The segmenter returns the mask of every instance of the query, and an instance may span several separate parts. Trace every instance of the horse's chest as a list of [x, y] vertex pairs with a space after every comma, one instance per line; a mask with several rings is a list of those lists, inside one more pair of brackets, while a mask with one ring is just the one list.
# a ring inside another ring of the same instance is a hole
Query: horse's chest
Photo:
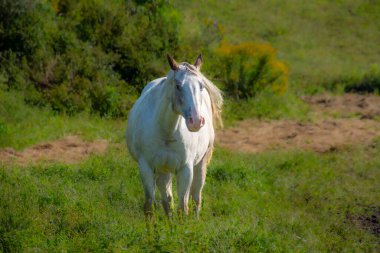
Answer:
[[181, 168], [186, 162], [186, 152], [182, 145], [176, 145], [176, 143], [169, 143], [171, 144], [164, 143], [164, 144], [157, 148], [152, 158], [153, 167], [157, 170], [164, 172], [174, 172], [179, 168]]
[[210, 141], [205, 128], [195, 134], [187, 132], [186, 126], [181, 126], [183, 131], [176, 131], [171, 135], [164, 136], [154, 132], [150, 133], [144, 137], [144, 141], [140, 141], [140, 148], [145, 158], [154, 170], [164, 172], [171, 172], [173, 173], [187, 165], [193, 166], [197, 164], [203, 157], [209, 145]]

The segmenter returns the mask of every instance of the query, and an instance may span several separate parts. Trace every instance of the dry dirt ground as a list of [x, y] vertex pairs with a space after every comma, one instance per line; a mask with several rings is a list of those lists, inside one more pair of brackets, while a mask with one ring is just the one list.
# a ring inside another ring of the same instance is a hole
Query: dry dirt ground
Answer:
[[322, 114], [326, 115], [344, 117], [348, 117], [357, 116], [362, 119], [371, 119], [380, 118], [380, 96], [371, 95], [346, 94], [339, 96], [335, 96], [323, 95], [315, 96], [303, 97], [303, 100], [308, 103], [311, 107], [312, 111], [317, 114]]
[[[267, 151], [266, 150], [295, 148], [311, 150], [322, 153], [337, 150], [350, 145], [369, 145], [375, 138], [380, 136], [380, 96], [366, 96], [350, 94], [339, 96], [315, 96], [303, 98], [310, 106], [315, 119], [311, 122], [301, 122], [285, 120], [270, 121], [248, 120], [242, 121], [235, 127], [218, 131], [217, 136], [218, 144], [223, 147], [237, 151], [250, 153]], [[68, 163], [77, 163], [92, 154], [100, 154], [106, 151], [109, 143], [105, 140], [97, 140], [93, 142], [87, 142], [76, 136], [68, 136], [62, 139], [33, 146], [22, 151], [17, 151], [11, 148], [0, 149], [0, 163], [15, 163], [21, 165], [43, 161], [58, 161]]]
[[219, 131], [217, 137], [219, 144], [223, 147], [242, 152], [261, 152], [266, 150], [295, 148], [311, 150], [322, 153], [336, 150], [352, 145], [367, 145], [371, 143], [373, 139], [380, 136], [380, 96], [375, 96], [350, 94], [346, 94], [341, 96], [330, 96], [326, 95], [307, 97], [303, 98], [310, 106], [315, 119], [311, 122], [301, 122], [284, 120], [276, 121], [269, 121], [247, 120], [241, 122], [235, 127]]

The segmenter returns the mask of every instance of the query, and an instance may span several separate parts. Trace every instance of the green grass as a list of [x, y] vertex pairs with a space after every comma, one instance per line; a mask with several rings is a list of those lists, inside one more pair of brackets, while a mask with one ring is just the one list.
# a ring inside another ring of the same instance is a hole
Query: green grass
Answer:
[[[18, 91], [5, 91], [0, 89], [0, 148], [5, 147], [11, 147], [19, 149], [44, 141], [58, 139], [70, 134], [80, 135], [85, 139], [92, 140], [102, 138], [107, 139], [111, 142], [120, 141], [124, 138], [124, 132], [126, 120], [122, 119], [112, 120], [105, 119], [86, 112], [73, 116], [67, 116], [63, 114], [57, 114], [46, 108], [31, 107], [24, 102], [22, 93]], [[223, 109], [223, 120], [226, 127], [233, 125], [240, 120], [248, 118], [278, 119], [282, 118], [298, 120], [310, 119], [309, 106], [305, 103], [292, 92], [288, 92], [283, 95], [277, 95], [265, 92], [256, 97], [246, 100], [237, 100], [226, 97]]]
[[177, 217], [170, 223], [166, 218], [160, 205], [156, 210], [156, 224], [147, 225], [142, 211], [143, 195], [136, 165], [127, 154], [125, 148], [112, 148], [105, 156], [96, 156], [78, 165], [55, 164], [30, 166], [26, 168], [16, 167], [0, 168], [0, 250], [5, 252], [26, 251], [71, 251], [184, 252], [337, 252], [345, 251], [374, 252], [379, 250], [378, 238], [356, 223], [354, 217], [371, 217], [371, 206], [378, 209], [380, 165], [380, 146], [378, 142], [366, 150], [356, 149], [324, 155], [295, 151], [270, 152], [258, 155], [248, 155], [232, 153], [221, 149], [216, 150], [214, 159], [208, 171], [207, 183], [204, 190], [204, 206], [199, 222], [191, 218], [179, 222]]
[[293, 0], [289, 1], [277, 0], [270, 1], [260, 0], [252, 1], [248, 0], [230, 1], [225, 0], [221, 1], [209, 0], [205, 1], [174, 1], [174, 5], [180, 10], [184, 21], [183, 33], [190, 38], [197, 33], [196, 27], [201, 25], [210, 20], [224, 27], [226, 39], [231, 42], [253, 41], [270, 43], [277, 50], [279, 58], [289, 66], [291, 84], [307, 92], [316, 92], [321, 90], [320, 84], [332, 81], [339, 77], [351, 77], [353, 73], [367, 73], [373, 64], [380, 65], [380, 49], [378, 45], [380, 40], [380, 3], [376, 1], [358, 1], [354, 0], [336, 1], [327, 1], [323, 0], [309, 1]]
[[[57, 114], [46, 108], [38, 108], [29, 106], [25, 104], [21, 93], [17, 91], [5, 91], [0, 89], [0, 147], [12, 147], [16, 149], [21, 149], [40, 142], [61, 138], [66, 135], [71, 134], [79, 135], [88, 140], [103, 138], [113, 141], [121, 139], [123, 135], [123, 129], [125, 125], [124, 119], [114, 120], [109, 120], [86, 113], [82, 113], [72, 117]], [[120, 131], [113, 131], [116, 129], [120, 129]]]
[[[166, 218], [161, 207], [157, 206], [155, 224], [146, 223], [142, 210], [143, 194], [136, 164], [127, 153], [125, 145], [112, 145], [105, 155], [91, 157], [79, 164], [44, 163], [23, 167], [0, 164], [0, 252], [79, 252], [88, 251], [105, 252], [352, 252], [380, 252], [379, 235], [373, 234], [372, 227], [364, 222], [366, 218], [379, 214], [380, 184], [380, 139], [365, 147], [359, 146], [324, 154], [294, 150], [267, 152], [260, 154], [241, 154], [217, 148], [208, 173], [200, 222], [190, 217], [181, 221], [175, 216], [171, 222]], [[198, 24], [210, 18], [225, 27], [227, 39], [232, 42], [249, 41], [270, 42], [278, 51], [279, 58], [287, 63], [291, 71], [291, 90], [283, 96], [264, 94], [246, 101], [225, 100], [224, 116], [227, 127], [246, 117], [273, 119], [286, 118], [306, 121], [310, 116], [308, 106], [296, 96], [300, 93], [324, 90], [318, 84], [366, 73], [372, 64], [379, 64], [380, 18], [380, 5], [375, 1], [261, 1], [229, 1], [175, 2], [185, 21], [182, 29], [192, 34]], [[0, 90], [0, 147], [24, 148], [43, 141], [57, 139], [69, 134], [77, 134], [88, 140], [104, 138], [113, 143], [124, 143], [125, 119], [111, 120], [84, 113], [72, 117], [54, 114], [49, 108], [36, 108], [25, 105], [21, 92]]]
[[[323, 155], [295, 150], [268, 152], [260, 154], [240, 154], [217, 148], [208, 172], [207, 183], [204, 190], [204, 205], [199, 222], [192, 217], [180, 221], [176, 215], [170, 223], [159, 204], [156, 210], [156, 224], [147, 224], [143, 214], [143, 193], [136, 164], [128, 154], [125, 145], [112, 145], [105, 155], [93, 156], [79, 164], [44, 163], [22, 167], [0, 164], [0, 252], [57, 251], [81, 252], [85, 251], [156, 252], [337, 252], [345, 251], [372, 252], [379, 251], [378, 236], [371, 233], [371, 228], [361, 224], [361, 220], [379, 212], [380, 140], [367, 147], [356, 147]], [[77, 134], [87, 139], [105, 138], [112, 143], [124, 143], [123, 133], [125, 128], [123, 120], [109, 120], [86, 114], [70, 117], [54, 114], [48, 109], [25, 106], [21, 92], [0, 91], [1, 146], [20, 149], [42, 141], [59, 138], [67, 134]], [[242, 117], [287, 118], [302, 120], [308, 115], [308, 107], [291, 93], [280, 97], [264, 94], [254, 100], [249, 100], [239, 105], [228, 100], [225, 109], [227, 117], [226, 124], [232, 124]]]
[[237, 100], [230, 98], [225, 99], [223, 107], [223, 115], [224, 125], [227, 127], [233, 125], [237, 122], [248, 118], [269, 119], [288, 119], [304, 121], [311, 118], [309, 106], [297, 96], [293, 92], [289, 91], [282, 95], [264, 92], [256, 97], [245, 100]]
[[[236, 153], [217, 148], [208, 172], [207, 183], [204, 190], [204, 205], [199, 222], [191, 217], [180, 222], [177, 217], [168, 222], [159, 204], [156, 210], [156, 224], [147, 224], [142, 211], [143, 195], [136, 163], [128, 156], [125, 146], [112, 146], [106, 154], [93, 157], [77, 165], [55, 164], [41, 164], [24, 167], [0, 165], [0, 252], [35, 251], [51, 252], [62, 251], [81, 252], [85, 251], [168, 252], [379, 252], [379, 235], [373, 235], [369, 226], [360, 221], [379, 212], [380, 144], [379, 140], [368, 147], [355, 147], [323, 155], [295, 150], [268, 152], [252, 155]], [[307, 120], [310, 116], [308, 106], [296, 96], [300, 93], [325, 90], [329, 82], [362, 75], [374, 64], [379, 64], [380, 18], [379, 4], [373, 2], [345, 1], [286, 1], [240, 1], [175, 2], [176, 7], [183, 10], [184, 30], [196, 29], [190, 27], [210, 19], [225, 27], [227, 39], [232, 42], [251, 41], [269, 42], [277, 49], [279, 58], [285, 61], [290, 69], [291, 90], [283, 96], [264, 94], [246, 101], [226, 100], [224, 111], [225, 124], [229, 126], [242, 119], [251, 117], [269, 119], [287, 118], [297, 120]], [[113, 143], [123, 143], [125, 120], [109, 120], [85, 113], [71, 117], [55, 114], [47, 108], [36, 108], [25, 105], [22, 94], [16, 91], [4, 91], [0, 89], [0, 147], [24, 148], [40, 142], [60, 138], [68, 134], [76, 134], [90, 140], [104, 138]]]

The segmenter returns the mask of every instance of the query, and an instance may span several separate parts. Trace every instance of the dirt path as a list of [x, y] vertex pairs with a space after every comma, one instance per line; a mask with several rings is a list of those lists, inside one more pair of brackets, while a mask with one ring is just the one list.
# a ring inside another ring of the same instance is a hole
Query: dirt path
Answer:
[[[217, 142], [223, 147], [242, 152], [262, 152], [267, 150], [296, 148], [311, 150], [322, 153], [340, 149], [350, 145], [362, 144], [367, 145], [375, 138], [380, 136], [380, 96], [365, 96], [350, 94], [340, 96], [335, 97], [329, 96], [315, 96], [302, 98], [311, 106], [315, 121], [306, 123], [285, 120], [271, 121], [246, 120], [241, 122], [235, 127], [222, 130], [217, 133]], [[76, 136], [68, 136], [60, 140], [42, 143], [21, 151], [17, 151], [11, 148], [0, 149], [0, 163], [24, 165], [41, 161], [57, 161], [67, 163], [76, 163], [86, 158], [91, 154], [103, 154], [108, 146], [107, 140], [99, 140], [92, 142], [87, 142]]]
[[346, 94], [338, 96], [332, 96], [324, 95], [304, 97], [303, 96], [303, 100], [311, 106], [312, 111], [316, 114], [321, 114], [325, 116], [332, 116], [347, 117], [358, 116], [362, 119], [371, 119], [380, 118], [380, 96], [370, 95]]
[[303, 123], [291, 121], [271, 121], [265, 122], [253, 120], [247, 120], [242, 122], [236, 127], [220, 131], [217, 137], [219, 144], [223, 147], [242, 152], [259, 152], [276, 149], [287, 149], [294, 148], [312, 150], [322, 153], [343, 148], [350, 145], [361, 144], [369, 144], [375, 137], [380, 136], [380, 123], [372, 120], [350, 119], [336, 119], [334, 120], [326, 120], [315, 123]]
[[311, 105], [312, 112], [317, 120], [312, 123], [304, 123], [292, 121], [268, 121], [246, 120], [241, 122], [236, 127], [223, 130], [218, 132], [217, 140], [222, 147], [242, 152], [262, 152], [267, 150], [296, 148], [311, 150], [322, 153], [339, 149], [352, 145], [361, 144], [367, 145], [375, 138], [380, 136], [380, 96], [367, 96], [352, 94], [346, 94], [344, 95], [335, 97], [326, 95], [322, 96], [304, 97], [303, 100]]
[[11, 148], [0, 149], [0, 163], [2, 162], [7, 164], [14, 163], [21, 165], [43, 161], [57, 161], [67, 163], [69, 164], [78, 162], [86, 158], [91, 154], [100, 154], [105, 152], [108, 146], [108, 142], [105, 140], [97, 140], [93, 142], [87, 142], [76, 136], [68, 136], [64, 138], [56, 141], [42, 143], [26, 149], [22, 151], [17, 151]]

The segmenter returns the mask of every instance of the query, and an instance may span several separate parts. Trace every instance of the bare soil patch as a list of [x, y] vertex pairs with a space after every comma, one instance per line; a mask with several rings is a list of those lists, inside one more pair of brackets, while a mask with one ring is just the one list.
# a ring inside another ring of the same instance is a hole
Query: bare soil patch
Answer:
[[86, 158], [91, 154], [100, 154], [105, 152], [108, 146], [108, 142], [102, 139], [91, 142], [83, 141], [79, 136], [68, 136], [62, 139], [50, 142], [43, 143], [33, 146], [22, 151], [17, 151], [11, 148], [0, 149], [0, 162], [24, 165], [44, 161], [52, 162], [54, 161], [63, 162], [69, 164], [78, 162]]
[[364, 119], [373, 119], [380, 116], [380, 96], [370, 95], [348, 94], [344, 94], [339, 96], [323, 95], [303, 97], [303, 100], [309, 104], [314, 112], [319, 113], [330, 115], [337, 115], [345, 117], [350, 117], [356, 115]]
[[330, 96], [326, 95], [306, 97], [302, 98], [311, 106], [313, 112], [319, 116], [316, 118], [323, 119], [312, 123], [305, 123], [285, 120], [277, 121], [269, 121], [247, 120], [241, 122], [235, 127], [219, 131], [217, 140], [221, 146], [234, 150], [242, 152], [262, 152], [268, 150], [293, 148], [311, 150], [322, 153], [344, 148], [351, 145], [355, 145], [359, 144], [364, 145], [368, 144], [375, 138], [380, 136], [380, 97], [372, 95], [345, 94], [341, 96]]
[[358, 227], [365, 230], [374, 235], [377, 237], [380, 237], [380, 208], [378, 207], [368, 207], [370, 208], [366, 208], [366, 214], [359, 215], [355, 215], [347, 214], [347, 219], [357, 226]]
[[[323, 120], [305, 123], [286, 120], [270, 121], [248, 120], [242, 121], [235, 127], [219, 131], [217, 140], [221, 146], [240, 152], [261, 152], [276, 149], [290, 149], [294, 148], [311, 150], [322, 153], [337, 150], [347, 146], [359, 144], [364, 145], [368, 144], [375, 138], [380, 136], [380, 96], [346, 94], [341, 96], [330, 96], [326, 95], [306, 97], [302, 98], [312, 107], [313, 112], [319, 115]], [[97, 140], [93, 142], [83, 141], [79, 136], [68, 136], [63, 139], [39, 144], [21, 151], [17, 151], [11, 148], [0, 149], [0, 163], [24, 165], [41, 161], [57, 161], [67, 163], [76, 163], [86, 158], [91, 154], [100, 154], [106, 151], [109, 143], [105, 140]]]
[[289, 149], [294, 148], [312, 150], [321, 153], [332, 151], [343, 148], [350, 145], [370, 143], [375, 137], [380, 136], [380, 125], [377, 121], [356, 119], [336, 119], [332, 120], [326, 120], [315, 123], [305, 123], [290, 121], [269, 121], [265, 122], [254, 120], [247, 120], [242, 122], [236, 127], [220, 131], [217, 138], [221, 146], [234, 150], [244, 152], [262, 152], [267, 150], [280, 149]]

